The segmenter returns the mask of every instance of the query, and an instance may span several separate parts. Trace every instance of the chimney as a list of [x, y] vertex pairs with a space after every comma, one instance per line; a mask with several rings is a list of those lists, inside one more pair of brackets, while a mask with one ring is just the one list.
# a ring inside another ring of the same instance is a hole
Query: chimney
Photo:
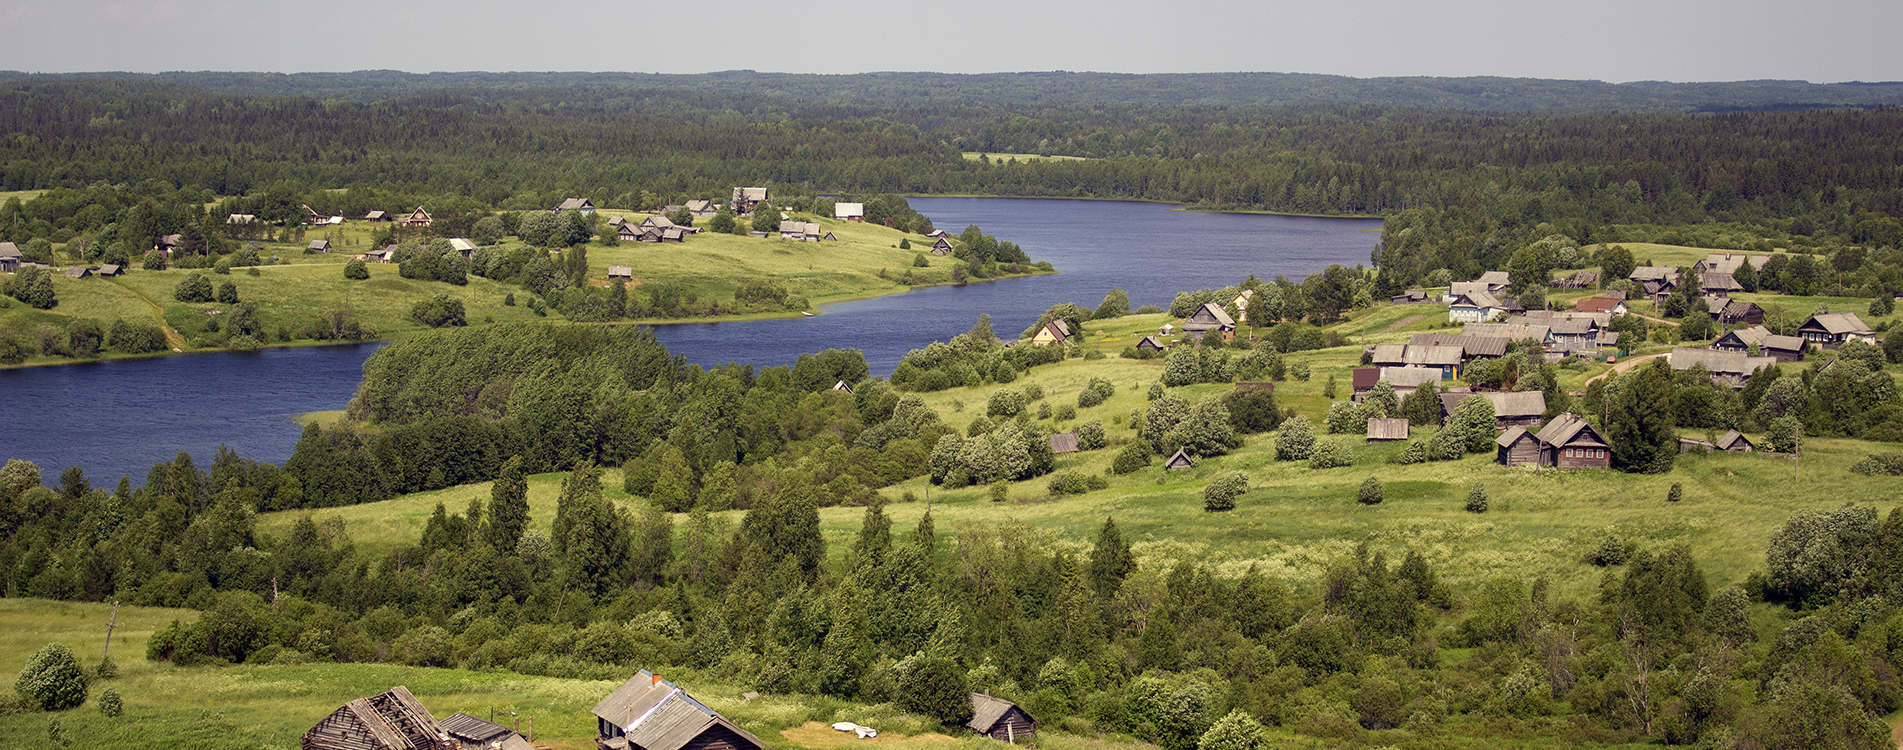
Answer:
[[651, 686], [657, 686], [663, 682], [663, 677], [657, 673], [652, 676], [652, 681]]

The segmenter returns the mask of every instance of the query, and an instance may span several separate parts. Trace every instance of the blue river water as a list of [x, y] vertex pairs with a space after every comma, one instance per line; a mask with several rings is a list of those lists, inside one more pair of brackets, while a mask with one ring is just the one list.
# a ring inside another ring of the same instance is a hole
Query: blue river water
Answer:
[[[1249, 275], [1298, 279], [1333, 264], [1366, 264], [1379, 236], [1380, 221], [1186, 212], [1164, 203], [983, 198], [913, 198], [912, 205], [951, 233], [975, 223], [986, 233], [1019, 244], [1036, 260], [1049, 260], [1060, 274], [949, 287], [930, 287], [878, 298], [826, 305], [815, 318], [659, 326], [656, 336], [673, 351], [704, 367], [738, 361], [763, 366], [792, 364], [800, 354], [830, 348], [860, 348], [876, 376], [889, 375], [907, 351], [966, 331], [980, 313], [990, 313], [1000, 337], [1014, 335], [1051, 305], [1069, 301], [1094, 308], [1113, 287], [1130, 293], [1132, 308], [1146, 304], [1167, 305], [1178, 291], [1234, 285]], [[361, 378], [362, 364], [380, 344], [262, 350], [253, 354], [213, 353], [0, 371], [0, 457], [28, 459], [39, 465], [50, 483], [68, 466], [81, 466], [95, 485], [114, 483], [124, 473], [141, 485], [150, 466], [186, 450], [203, 467], [221, 442], [246, 457], [280, 463], [290, 456], [301, 430], [291, 419], [300, 413], [344, 408]]]

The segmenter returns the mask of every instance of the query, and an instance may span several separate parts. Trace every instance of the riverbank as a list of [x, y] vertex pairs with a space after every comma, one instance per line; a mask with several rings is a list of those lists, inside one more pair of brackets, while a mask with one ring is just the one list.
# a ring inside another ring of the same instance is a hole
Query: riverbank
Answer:
[[[1127, 197], [1069, 196], [1023, 196], [980, 194], [935, 194], [931, 195], [907, 195], [907, 199], [966, 198], [1002, 199], [1011, 200], [1054, 200], [1140, 203], [1175, 206], [1172, 210], [1193, 213], [1279, 216], [1298, 218], [1346, 219], [1365, 220], [1383, 220], [1387, 216], [1379, 214], [1316, 214], [1247, 209], [1218, 209], [1194, 207], [1181, 201]], [[1381, 231], [1379, 228], [1365, 231]]]

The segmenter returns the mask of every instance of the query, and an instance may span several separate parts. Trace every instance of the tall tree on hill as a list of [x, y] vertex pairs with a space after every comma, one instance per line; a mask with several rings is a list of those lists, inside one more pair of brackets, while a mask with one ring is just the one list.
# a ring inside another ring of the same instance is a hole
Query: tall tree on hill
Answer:
[[1599, 259], [1601, 270], [1601, 284], [1608, 284], [1614, 281], [1627, 279], [1636, 267], [1636, 262], [1631, 252], [1623, 246], [1615, 245], [1602, 251]]
[[1091, 582], [1100, 598], [1109, 599], [1113, 597], [1127, 575], [1135, 570], [1135, 561], [1128, 544], [1123, 540], [1119, 529], [1111, 517], [1107, 517], [1090, 554], [1089, 571]]
[[1672, 401], [1674, 393], [1672, 372], [1664, 360], [1656, 360], [1649, 365], [1625, 376], [1615, 404], [1607, 416], [1606, 431], [1613, 451], [1612, 467], [1625, 472], [1655, 474], [1670, 470], [1677, 452]]

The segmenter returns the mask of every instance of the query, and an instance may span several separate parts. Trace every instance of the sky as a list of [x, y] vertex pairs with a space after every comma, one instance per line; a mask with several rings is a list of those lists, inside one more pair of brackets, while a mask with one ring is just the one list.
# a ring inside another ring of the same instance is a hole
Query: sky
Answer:
[[337, 0], [320, 4], [269, 0], [0, 0], [0, 69], [30, 72], [162, 71], [591, 71], [695, 73], [729, 70], [833, 74], [884, 71], [967, 73], [1065, 70], [1134, 73], [1233, 72], [1317, 73], [1351, 76], [1494, 76], [1622, 82], [1652, 80], [1686, 82], [1782, 79], [1818, 82], [1903, 80], [1903, 56], [1894, 52], [1903, 6], [1898, 0], [1603, 0], [1595, 2], [1540, 0], [1210, 0], [1200, 3], [1147, 0], [962, 0], [958, 3], [729, 1], [698, 4], [573, 0], [545, 5], [491, 0]]

